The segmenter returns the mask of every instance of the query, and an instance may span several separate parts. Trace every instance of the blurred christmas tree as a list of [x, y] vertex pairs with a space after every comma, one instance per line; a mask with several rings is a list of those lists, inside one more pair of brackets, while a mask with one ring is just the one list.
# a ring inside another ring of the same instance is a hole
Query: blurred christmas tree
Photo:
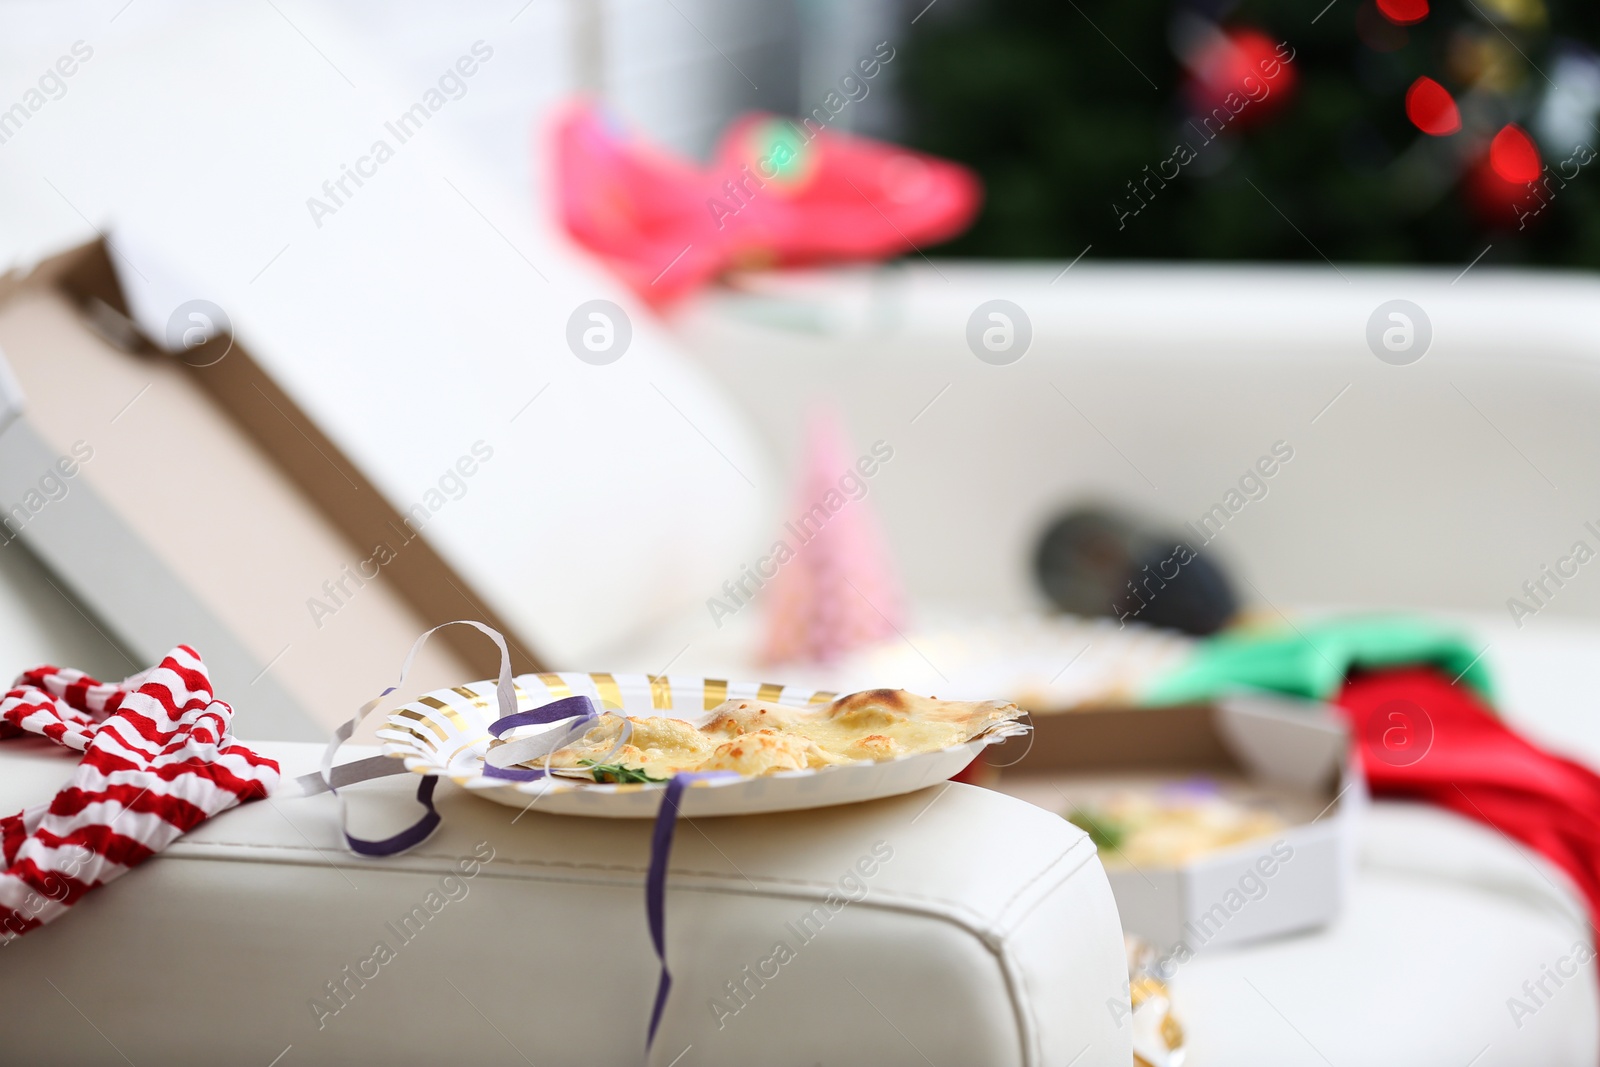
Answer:
[[1493, 262], [1600, 267], [1600, 65], [1590, 47], [1600, 39], [1600, 5], [1548, 0], [1332, 0], [1259, 0], [1162, 8], [1102, 0], [970, 0], [933, 6], [914, 25], [902, 73], [909, 144], [970, 164], [987, 183], [987, 207], [973, 229], [941, 251], [972, 256], [1073, 258], [1092, 243], [1095, 257], [1467, 263], [1494, 242]]

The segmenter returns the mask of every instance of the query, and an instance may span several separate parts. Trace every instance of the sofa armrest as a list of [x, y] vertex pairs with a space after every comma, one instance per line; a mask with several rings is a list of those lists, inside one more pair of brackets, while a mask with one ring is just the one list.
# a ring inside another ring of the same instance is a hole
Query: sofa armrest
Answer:
[[[6, 1050], [21, 1063], [268, 1062], [291, 1044], [295, 1063], [440, 1063], [475, 1050], [514, 1063], [637, 1063], [658, 975], [642, 905], [650, 823], [548, 816], [486, 802], [445, 783], [438, 798], [444, 828], [411, 854], [364, 860], [341, 848], [335, 799], [280, 794], [222, 815], [0, 954], [0, 994], [9, 999]], [[952, 783], [890, 800], [797, 814], [685, 821], [678, 831], [667, 891], [667, 949], [675, 983], [650, 1063], [825, 1063], [1038, 1065], [1129, 1063], [1130, 1033], [1104, 1005], [1127, 994], [1118, 912], [1090, 842], [1065, 820], [992, 792]], [[407, 775], [349, 790], [361, 821], [401, 820], [416, 780]], [[317, 745], [263, 744], [291, 778], [316, 766]], [[0, 783], [13, 762], [49, 760], [53, 754], [0, 747]]]

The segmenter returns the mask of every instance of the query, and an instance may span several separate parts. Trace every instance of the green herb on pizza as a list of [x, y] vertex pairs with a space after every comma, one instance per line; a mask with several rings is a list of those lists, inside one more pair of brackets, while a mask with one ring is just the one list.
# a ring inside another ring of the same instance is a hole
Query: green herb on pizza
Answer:
[[652, 776], [642, 769], [632, 768], [620, 763], [600, 764], [590, 760], [580, 760], [579, 764], [589, 769], [595, 782], [605, 784], [640, 784], [668, 781], [666, 778]]

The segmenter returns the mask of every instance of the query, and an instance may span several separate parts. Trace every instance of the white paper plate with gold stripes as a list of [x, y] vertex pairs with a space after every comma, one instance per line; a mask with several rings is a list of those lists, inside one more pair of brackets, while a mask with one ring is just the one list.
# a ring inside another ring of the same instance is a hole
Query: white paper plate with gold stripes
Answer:
[[[663, 784], [604, 784], [554, 777], [523, 783], [485, 776], [482, 762], [492, 740], [488, 727], [498, 716], [494, 680], [435, 691], [392, 710], [379, 734], [386, 755], [404, 760], [407, 769], [417, 774], [447, 777], [470, 791], [503, 804], [545, 813], [618, 818], [648, 818], [656, 816]], [[683, 795], [682, 812], [690, 818], [786, 811], [853, 803], [912, 792], [947, 780], [965, 768], [986, 746], [1029, 729], [1022, 723], [1002, 722], [963, 744], [876, 763], [866, 762], [812, 770], [780, 772], [759, 777], [732, 777], [694, 781]], [[565, 672], [522, 675], [515, 679], [519, 713], [574, 695], [588, 696], [597, 708], [634, 716], [667, 715], [696, 720], [728, 699], [752, 699], [800, 706], [830, 702], [837, 694], [800, 687], [677, 676]]]

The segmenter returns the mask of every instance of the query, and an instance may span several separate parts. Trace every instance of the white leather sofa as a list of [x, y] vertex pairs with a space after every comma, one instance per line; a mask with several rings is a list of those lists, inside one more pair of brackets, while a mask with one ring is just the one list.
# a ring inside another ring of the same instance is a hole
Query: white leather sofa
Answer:
[[[958, 784], [873, 803], [802, 814], [684, 821], [672, 854], [666, 906], [667, 954], [676, 983], [649, 1059], [643, 1045], [658, 973], [645, 918], [643, 886], [650, 822], [547, 816], [473, 799], [446, 783], [438, 796], [444, 826], [411, 854], [366, 860], [344, 851], [332, 796], [300, 797], [296, 788], [224, 814], [0, 953], [0, 1062], [48, 1065], [537, 1063], [541, 1065], [966, 1064], [988, 1067], [1126, 1067], [1132, 1056], [1127, 1015], [1106, 1008], [1127, 998], [1126, 965], [1115, 905], [1091, 843], [1065, 820], [994, 792]], [[0, 744], [0, 809], [47, 798], [75, 764], [70, 753], [31, 739]], [[358, 828], [407, 817], [414, 779], [404, 775], [350, 790]], [[316, 768], [321, 746], [273, 741], [262, 746], [292, 776]]]
[[[1493, 251], [1473, 268], [1374, 269], [1352, 266], [1116, 263], [1116, 248], [1096, 248], [1077, 264], [909, 260], [879, 268], [746, 276], [738, 292], [714, 291], [676, 314], [682, 344], [737, 398], [769, 447], [788, 464], [797, 461], [806, 409], [817, 401], [837, 406], [860, 448], [884, 438], [897, 452], [870, 488], [908, 586], [920, 601], [958, 604], [967, 611], [1012, 612], [1042, 605], [1030, 573], [1032, 551], [1048, 517], [1089, 497], [1129, 509], [1176, 530], [1206, 514], [1280, 440], [1295, 454], [1205, 547], [1239, 576], [1243, 599], [1263, 608], [1318, 605], [1442, 608], [1502, 613], [1525, 581], [1566, 553], [1600, 509], [1580, 493], [1600, 463], [1600, 319], [1600, 279], [1579, 272], [1497, 269]], [[1367, 344], [1367, 323], [1379, 306], [1396, 297], [1415, 302], [1431, 321], [1431, 343], [1418, 361], [1401, 367], [1381, 361]], [[981, 303], [1009, 299], [1030, 318], [1032, 339], [1021, 359], [999, 367], [979, 361], [967, 344], [968, 321]], [[1539, 612], [1600, 619], [1600, 581], [1574, 581]]]

